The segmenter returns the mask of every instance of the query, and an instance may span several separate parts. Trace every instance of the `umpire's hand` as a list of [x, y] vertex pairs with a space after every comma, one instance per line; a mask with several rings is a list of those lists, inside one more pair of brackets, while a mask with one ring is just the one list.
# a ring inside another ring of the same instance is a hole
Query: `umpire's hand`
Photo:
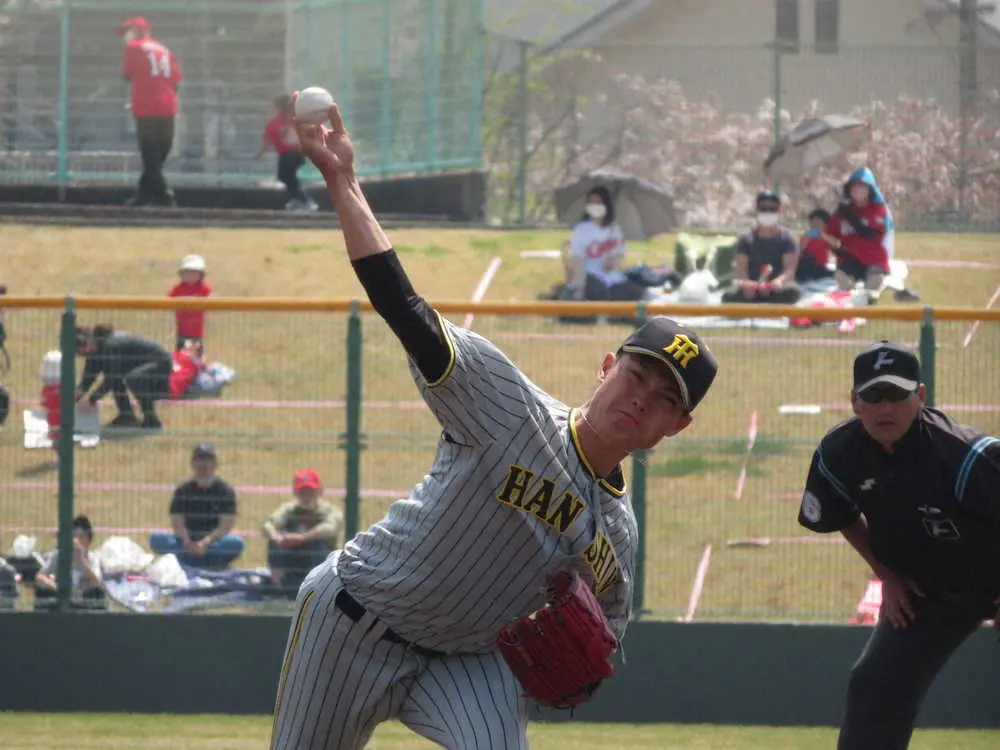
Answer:
[[910, 597], [911, 593], [921, 597], [925, 596], [922, 590], [912, 581], [890, 573], [886, 573], [880, 576], [882, 583], [882, 603], [880, 612], [881, 616], [885, 617], [893, 628], [904, 628], [915, 618], [916, 614]]
[[[325, 178], [329, 179], [338, 176], [354, 176], [354, 148], [336, 103], [330, 106], [328, 116], [330, 127], [295, 121], [295, 126], [303, 155], [307, 156]], [[292, 108], [298, 95], [296, 91], [292, 97]]]

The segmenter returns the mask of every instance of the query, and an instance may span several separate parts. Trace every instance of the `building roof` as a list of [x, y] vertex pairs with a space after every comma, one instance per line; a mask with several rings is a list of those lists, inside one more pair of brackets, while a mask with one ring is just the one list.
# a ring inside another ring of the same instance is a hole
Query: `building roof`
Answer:
[[[993, 0], [977, 0], [977, 6], [979, 10], [978, 17], [980, 25], [980, 30], [984, 31], [994, 40], [1000, 40], [1000, 3]], [[945, 12], [949, 15], [954, 15], [957, 21], [957, 14], [961, 4], [961, 0], [925, 0], [925, 5], [929, 12]]]
[[586, 43], [592, 41], [621, 24], [649, 5], [649, 0], [574, 0], [570, 2], [558, 0], [485, 0], [485, 20], [487, 30], [494, 34], [550, 49]]

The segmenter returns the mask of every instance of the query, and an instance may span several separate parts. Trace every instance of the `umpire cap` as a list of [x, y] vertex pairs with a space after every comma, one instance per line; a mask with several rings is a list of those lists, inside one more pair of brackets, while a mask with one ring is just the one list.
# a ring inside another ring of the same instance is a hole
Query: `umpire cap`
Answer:
[[687, 413], [692, 411], [707, 393], [718, 371], [718, 365], [714, 355], [696, 332], [665, 316], [656, 316], [629, 335], [619, 349], [619, 353], [624, 352], [652, 357], [668, 366], [676, 381]]
[[910, 347], [897, 343], [883, 340], [868, 347], [855, 357], [853, 369], [854, 381], [853, 389], [857, 394], [878, 384], [888, 384], [906, 391], [916, 391], [921, 381], [921, 370], [918, 358]]

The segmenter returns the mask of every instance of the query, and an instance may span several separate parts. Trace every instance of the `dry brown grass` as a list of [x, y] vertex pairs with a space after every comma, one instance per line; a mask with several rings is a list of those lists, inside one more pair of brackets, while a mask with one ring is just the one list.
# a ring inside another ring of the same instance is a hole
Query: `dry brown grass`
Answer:
[[[731, 538], [800, 536], [795, 507], [813, 444], [844, 412], [825, 412], [819, 416], [780, 416], [782, 403], [839, 403], [845, 401], [853, 345], [884, 336], [916, 341], [916, 324], [874, 321], [840, 345], [802, 346], [803, 339], [837, 339], [835, 328], [800, 331], [709, 331], [722, 367], [718, 382], [691, 429], [650, 456], [647, 518], [648, 562], [646, 606], [661, 615], [676, 616], [684, 611], [698, 561], [707, 543], [715, 550], [698, 617], [842, 618], [849, 614], [862, 590], [865, 572], [841, 544], [773, 545], [766, 549], [726, 549]], [[164, 294], [181, 256], [194, 251], [207, 257], [210, 283], [223, 296], [349, 297], [361, 295], [335, 232], [271, 230], [214, 230], [72, 229], [4, 226], [5, 278], [13, 294]], [[218, 443], [224, 476], [241, 488], [239, 526], [252, 536], [243, 564], [263, 564], [265, 548], [253, 530], [280, 500], [295, 468], [310, 464], [322, 473], [334, 498], [343, 486], [344, 453], [338, 448], [345, 412], [340, 408], [219, 408], [206, 405], [163, 408], [167, 430], [160, 436], [102, 444], [96, 451], [79, 451], [77, 507], [103, 527], [151, 528], [165, 525], [169, 487], [185, 477], [190, 445], [206, 437]], [[345, 316], [334, 314], [259, 314], [212, 312], [207, 337], [210, 357], [235, 367], [239, 379], [226, 391], [226, 400], [283, 401], [337, 401], [345, 398]], [[487, 300], [532, 299], [560, 278], [557, 261], [519, 259], [521, 249], [557, 248], [563, 233], [417, 230], [392, 233], [415, 285], [429, 300], [467, 300], [493, 256], [504, 259]], [[539, 384], [570, 403], [586, 398], [601, 354], [615, 347], [626, 330], [619, 326], [567, 326], [551, 319], [479, 316], [473, 327], [496, 341]], [[429, 466], [437, 431], [426, 409], [369, 405], [362, 416], [369, 444], [363, 460], [364, 524], [379, 518], [394, 495], [407, 489]], [[953, 404], [1000, 404], [994, 365], [1000, 348], [1000, 324], [983, 324], [968, 348], [961, 346], [969, 324], [949, 323], [938, 327], [938, 401]], [[0, 514], [5, 528], [51, 526], [55, 519], [54, 474], [36, 468], [49, 455], [20, 449], [20, 420], [16, 414], [2, 431]], [[58, 312], [25, 310], [8, 314], [9, 345], [16, 364], [9, 381], [17, 399], [37, 399], [37, 367], [43, 352], [57, 345]], [[377, 319], [364, 316], [366, 401], [412, 402], [417, 396], [398, 346]], [[1000, 283], [1000, 270], [920, 268], [912, 269], [911, 282], [930, 304], [983, 306]], [[901, 257], [1000, 263], [993, 238], [973, 235], [903, 235], [897, 240]], [[81, 321], [106, 320], [170, 343], [172, 323], [170, 312], [83, 312]], [[760, 433], [743, 498], [733, 499], [751, 413], [757, 411]], [[673, 237], [633, 248], [637, 259], [671, 262]], [[959, 415], [993, 434], [1000, 432], [1000, 411]]]

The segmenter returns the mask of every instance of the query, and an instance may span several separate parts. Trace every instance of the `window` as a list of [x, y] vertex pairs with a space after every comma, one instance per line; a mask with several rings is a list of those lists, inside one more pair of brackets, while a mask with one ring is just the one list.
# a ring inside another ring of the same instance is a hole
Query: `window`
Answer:
[[800, 40], [799, 29], [799, 0], [776, 0], [776, 24], [775, 39], [781, 50], [785, 52], [798, 52]]
[[815, 0], [815, 51], [820, 54], [836, 54], [839, 50], [839, 0]]

